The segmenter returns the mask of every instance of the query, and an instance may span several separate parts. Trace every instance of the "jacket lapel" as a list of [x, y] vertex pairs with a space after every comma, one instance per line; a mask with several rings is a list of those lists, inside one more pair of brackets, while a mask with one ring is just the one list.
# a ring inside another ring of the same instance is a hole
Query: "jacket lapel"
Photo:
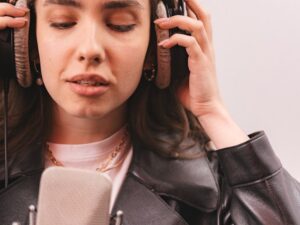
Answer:
[[[216, 210], [219, 199], [219, 195], [218, 176], [217, 172], [218, 166], [217, 161], [214, 155], [210, 155], [210, 161], [208, 158], [205, 151], [203, 149], [203, 156], [198, 158], [190, 159], [173, 159], [162, 157], [153, 151], [146, 148], [136, 142], [133, 142], [134, 152], [133, 160], [128, 172], [147, 188], [155, 190], [155, 192], [162, 196], [166, 196], [189, 206], [205, 212], [211, 212]], [[189, 149], [191, 151], [199, 151], [199, 147], [197, 145]]]
[[134, 154], [126, 179], [123, 184], [113, 209], [112, 215], [115, 215], [118, 210], [122, 210], [124, 214], [124, 220], [123, 225], [138, 225], [146, 223], [152, 225], [187, 225], [187, 222], [162, 199], [161, 196], [167, 196], [175, 200], [188, 205], [201, 211], [210, 212], [216, 210], [219, 197], [219, 191], [217, 183], [217, 178], [215, 172], [217, 165], [215, 160], [210, 160], [204, 155], [203, 157], [191, 160], [181, 160], [167, 159], [160, 156], [154, 152], [145, 148], [137, 142], [133, 142]]
[[14, 182], [6, 189], [3, 190], [0, 194], [0, 224], [9, 225], [13, 222], [17, 221], [24, 225], [28, 224], [28, 219], [29, 212], [28, 207], [32, 204], [36, 206], [37, 204], [39, 186], [41, 171], [36, 172], [38, 173], [33, 174], [19, 178]]
[[122, 210], [124, 214], [124, 219], [122, 225], [138, 225], [145, 224], [145, 220], [148, 225], [188, 225], [179, 214], [174, 211], [155, 193], [151, 190], [146, 187], [142, 184], [133, 176], [129, 174], [126, 179], [119, 194], [119, 196], [113, 210], [112, 215], [115, 215], [118, 210]]

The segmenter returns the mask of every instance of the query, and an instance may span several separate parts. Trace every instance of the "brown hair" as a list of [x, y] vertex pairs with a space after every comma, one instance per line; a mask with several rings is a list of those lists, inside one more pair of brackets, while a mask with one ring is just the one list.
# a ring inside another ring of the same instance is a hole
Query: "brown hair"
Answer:
[[[140, 142], [150, 150], [153, 150], [166, 157], [192, 158], [201, 156], [205, 151], [205, 147], [208, 142], [208, 138], [195, 117], [181, 105], [175, 95], [176, 87], [176, 82], [172, 82], [168, 88], [161, 90], [156, 87], [153, 83], [149, 82], [142, 78], [140, 83], [135, 92], [128, 101], [128, 122], [131, 135], [134, 139]], [[35, 85], [26, 89], [20, 87], [15, 81], [11, 81], [9, 99], [9, 134], [8, 138], [9, 144], [9, 155], [19, 153], [22, 146], [32, 144], [40, 141], [45, 142], [48, 134], [51, 122], [51, 99], [44, 87], [39, 87]], [[156, 45], [156, 37], [154, 27], [152, 22], [151, 29], [151, 36], [148, 51]], [[155, 17], [155, 13], [158, 0], [150, 0], [151, 4], [152, 21]], [[34, 24], [34, 0], [29, 0], [31, 11], [32, 24]], [[0, 154], [0, 162], [5, 157], [2, 148], [2, 144]], [[1, 142], [3, 143], [3, 133], [1, 128], [0, 133]], [[3, 127], [3, 115], [1, 115], [0, 125]], [[33, 34], [31, 34], [31, 41], [33, 38], [35, 29], [33, 25]], [[196, 146], [192, 151], [190, 150], [192, 146]]]

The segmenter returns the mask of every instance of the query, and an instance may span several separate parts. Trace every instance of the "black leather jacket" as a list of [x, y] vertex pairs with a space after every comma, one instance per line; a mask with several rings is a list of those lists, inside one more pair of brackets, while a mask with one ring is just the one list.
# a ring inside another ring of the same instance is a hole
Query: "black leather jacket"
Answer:
[[[190, 160], [172, 160], [163, 158], [145, 148], [137, 143], [133, 143], [134, 153], [133, 159], [129, 170], [114, 207], [113, 213], [120, 209], [124, 211], [124, 225], [227, 225], [261, 225], [289, 225], [300, 224], [300, 185], [282, 167], [263, 132], [250, 135], [250, 140], [240, 145], [210, 153], [206, 157]], [[28, 205], [37, 203], [40, 176], [43, 169], [43, 155], [39, 144], [33, 148], [27, 149], [28, 154], [21, 159], [16, 157], [9, 162], [11, 183], [7, 189], [2, 188], [0, 192], [0, 225], [11, 225], [11, 221], [20, 221], [24, 225], [28, 223]], [[3, 178], [3, 168], [1, 164], [0, 174]]]

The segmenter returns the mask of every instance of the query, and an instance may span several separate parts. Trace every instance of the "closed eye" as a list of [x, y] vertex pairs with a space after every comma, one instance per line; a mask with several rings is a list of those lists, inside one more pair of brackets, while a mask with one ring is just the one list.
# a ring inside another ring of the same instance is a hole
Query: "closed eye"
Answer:
[[111, 29], [118, 32], [128, 32], [132, 30], [133, 30], [136, 25], [137, 24], [121, 25], [120, 25], [108, 23], [107, 26]]
[[[107, 26], [111, 29], [118, 32], [128, 32], [132, 30], [133, 30], [136, 25], [137, 24], [121, 25], [120, 25], [108, 23]], [[72, 27], [77, 24], [75, 23], [77, 22], [64, 22], [60, 23], [51, 23], [50, 26], [54, 28], [62, 30], [71, 28]]]
[[75, 25], [76, 25], [76, 22], [65, 22], [61, 23], [51, 23], [50, 26], [55, 28], [58, 29], [63, 29], [61, 30], [70, 28]]

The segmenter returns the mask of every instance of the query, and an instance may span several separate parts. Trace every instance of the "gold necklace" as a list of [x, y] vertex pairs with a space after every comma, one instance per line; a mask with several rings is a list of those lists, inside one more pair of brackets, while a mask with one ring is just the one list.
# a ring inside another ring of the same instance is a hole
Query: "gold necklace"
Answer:
[[[112, 163], [117, 157], [120, 153], [122, 153], [121, 151], [125, 145], [127, 140], [128, 140], [128, 133], [127, 128], [120, 142], [110, 154], [106, 160], [102, 163], [101, 163], [99, 167], [96, 168], [96, 171], [101, 172], [105, 172], [113, 169], [117, 167], [123, 163], [124, 162], [127, 151], [123, 151], [123, 154], [119, 157], [119, 159], [116, 163], [112, 164]], [[52, 163], [56, 166], [65, 167], [61, 162], [57, 160], [50, 149], [48, 143], [46, 148], [48, 155], [48, 157]]]

